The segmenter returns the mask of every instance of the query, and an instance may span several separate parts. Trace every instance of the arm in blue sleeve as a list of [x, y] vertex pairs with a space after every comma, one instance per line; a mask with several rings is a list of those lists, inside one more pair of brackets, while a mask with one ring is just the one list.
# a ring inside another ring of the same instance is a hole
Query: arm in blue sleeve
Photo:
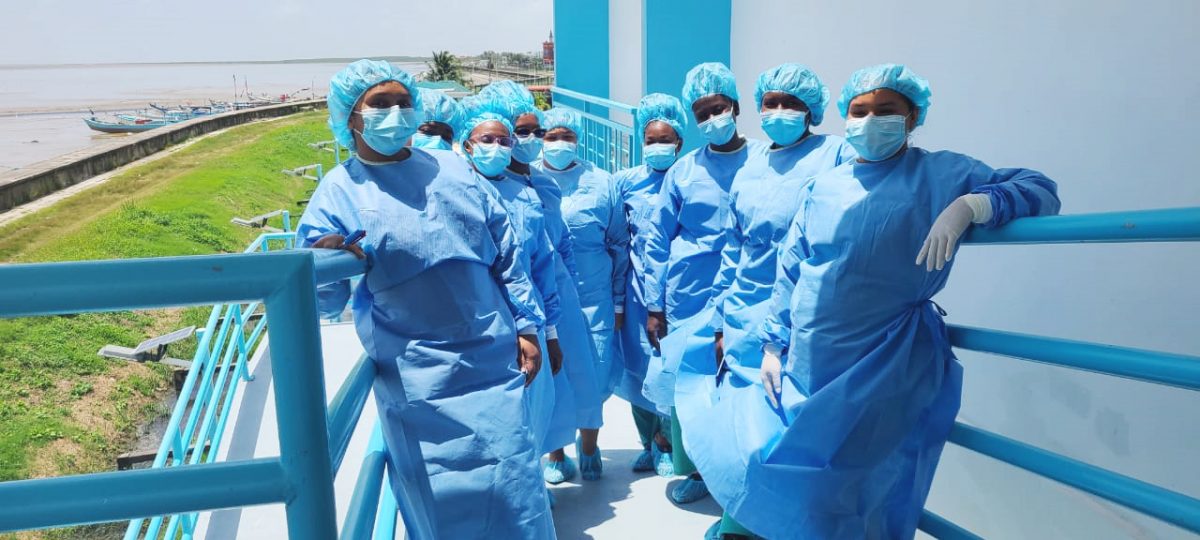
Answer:
[[992, 209], [992, 218], [981, 226], [988, 228], [999, 227], [1015, 219], [1023, 217], [1055, 215], [1060, 211], [1061, 203], [1057, 195], [1057, 184], [1036, 170], [1010, 168], [993, 170], [980, 162], [972, 171], [972, 193], [988, 194]]
[[719, 331], [723, 330], [723, 310], [725, 297], [735, 281], [744, 239], [736, 211], [731, 209], [724, 228], [725, 243], [721, 251], [721, 263], [714, 283], [709, 302], [714, 309], [714, 315], [710, 325], [714, 330]]
[[669, 263], [671, 243], [679, 232], [678, 216], [682, 199], [678, 191], [675, 180], [677, 168], [673, 168], [667, 173], [662, 187], [652, 203], [652, 208], [645, 237], [645, 251], [643, 255], [644, 280], [647, 308], [649, 312], [662, 312], [665, 306], [667, 269]]
[[790, 343], [792, 322], [791, 305], [793, 293], [800, 277], [800, 266], [802, 261], [809, 256], [810, 252], [803, 230], [803, 219], [804, 213], [802, 209], [793, 220], [783, 244], [780, 246], [776, 272], [776, 280], [771, 294], [769, 314], [759, 329], [758, 336], [766, 346], [773, 345], [785, 351]]
[[510, 223], [508, 215], [500, 201], [481, 188], [481, 199], [484, 206], [487, 228], [497, 248], [497, 254], [491, 266], [491, 274], [504, 291], [507, 304], [514, 317], [518, 331], [523, 334], [542, 329], [545, 321], [543, 313], [536, 300], [532, 281], [521, 264], [518, 251], [520, 247], [518, 239]]
[[556, 267], [553, 249], [548, 236], [544, 229], [533, 231], [538, 237], [535, 251], [531, 257], [533, 282], [541, 295], [545, 313], [547, 329], [557, 325], [561, 315], [561, 310], [555, 274]]
[[[320, 183], [311, 198], [297, 226], [297, 245], [303, 248], [309, 247], [323, 236], [330, 234], [350, 235], [351, 231], [339, 216], [354, 211], [353, 207], [332, 178], [328, 181]], [[344, 310], [351, 296], [350, 279], [317, 286], [317, 300], [319, 313], [322, 318], [333, 318], [339, 316]]]
[[612, 297], [616, 313], [624, 313], [626, 286], [630, 265], [630, 231], [624, 207], [624, 200], [621, 191], [615, 182], [610, 182], [609, 211], [609, 222], [606, 228], [606, 248], [612, 262]]
[[573, 282], [578, 280], [578, 272], [573, 250], [573, 238], [564, 217], [560, 215], [561, 224], [560, 229], [562, 233], [554, 247], [556, 252], [562, 257], [564, 264], [570, 273]]

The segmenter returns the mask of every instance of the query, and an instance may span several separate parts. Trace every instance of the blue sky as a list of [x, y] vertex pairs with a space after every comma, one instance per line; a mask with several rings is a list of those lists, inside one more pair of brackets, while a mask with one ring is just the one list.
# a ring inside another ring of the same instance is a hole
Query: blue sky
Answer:
[[396, 55], [428, 55], [431, 50], [449, 50], [458, 54], [476, 54], [485, 50], [538, 51], [552, 26], [552, 0], [436, 0], [419, 2], [396, 0], [24, 0], [17, 9], [5, 9], [5, 29], [0, 34], [0, 64], [32, 64], [248, 60]]

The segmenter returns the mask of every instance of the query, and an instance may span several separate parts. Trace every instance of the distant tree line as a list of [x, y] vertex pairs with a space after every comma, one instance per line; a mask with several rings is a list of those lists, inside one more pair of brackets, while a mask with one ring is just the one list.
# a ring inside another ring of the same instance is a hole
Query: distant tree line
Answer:
[[533, 70], [544, 68], [540, 54], [528, 53], [486, 51], [477, 57], [458, 57], [447, 51], [433, 51], [430, 59], [426, 61], [426, 72], [422, 75], [422, 79], [428, 81], [453, 81], [470, 87], [469, 83], [463, 72], [463, 66], [467, 64], [478, 67], [492, 69], [499, 67], [512, 67]]

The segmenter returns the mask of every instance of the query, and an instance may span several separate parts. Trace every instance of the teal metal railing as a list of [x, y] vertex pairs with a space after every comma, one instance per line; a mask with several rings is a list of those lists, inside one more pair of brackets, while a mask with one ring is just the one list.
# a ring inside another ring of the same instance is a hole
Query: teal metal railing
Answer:
[[[1200, 533], [1200, 500], [962, 423], [957, 423], [950, 434], [949, 442], [1091, 494], [1196, 533]], [[948, 325], [951, 344], [957, 348], [1200, 391], [1200, 357], [1150, 351], [977, 328]], [[1200, 242], [1200, 207], [1018, 219], [999, 230], [971, 229], [964, 241], [964, 245], [1165, 242]], [[607, 157], [606, 148], [623, 146], [632, 135], [629, 126], [618, 125], [606, 131], [600, 130], [580, 143], [587, 148], [582, 155]], [[926, 511], [918, 527], [935, 538], [972, 539], [980, 537], [940, 516]], [[599, 109], [632, 113], [634, 107], [557, 88], [552, 91], [583, 104], [585, 117], [603, 121], [604, 127], [614, 122], [597, 118]], [[619, 139], [615, 141], [602, 139], [606, 136]], [[605, 167], [608, 161], [596, 165]]]
[[[583, 119], [583, 133], [577, 134], [579, 139], [579, 156], [590, 161], [595, 165], [609, 172], [613, 172], [633, 166], [641, 162], [641, 153], [640, 134], [630, 126], [608, 118], [613, 112], [629, 114], [631, 118], [635, 111], [634, 107], [607, 99], [594, 97], [554, 86], [551, 91], [555, 98], [555, 103], [578, 110]], [[577, 102], [578, 106], [562, 104], [560, 98], [566, 97], [568, 102]]]
[[[148, 469], [0, 483], [0, 532], [132, 520], [127, 532], [134, 537], [191, 538], [200, 511], [271, 503], [285, 503], [288, 537], [297, 539], [360, 538], [373, 529], [380, 538], [393, 538], [399, 510], [410, 539], [433, 539], [432, 496], [416, 440], [394, 451], [399, 478], [389, 480], [402, 491], [399, 500], [393, 495], [383, 466], [390, 454], [377, 430], [360, 472], [359, 488], [348, 510], [341, 535], [336, 529], [333, 483], [375, 379], [374, 362], [363, 356], [326, 410], [314, 284], [336, 282], [362, 273], [366, 263], [344, 252], [294, 249], [293, 233], [262, 234], [243, 254], [151, 259], [0, 266], [0, 318], [191, 305], [215, 302], [180, 397], [195, 396], [193, 408], [182, 405], [175, 410], [154, 467]], [[251, 380], [247, 362], [264, 332], [279, 369], [272, 373], [281, 453], [280, 457], [215, 463], [238, 382]], [[261, 308], [271, 315], [253, 323], [250, 318]]]
[[[347, 509], [341, 538], [391, 540], [395, 534], [397, 512], [403, 517], [407, 537], [414, 540], [433, 540], [436, 536], [433, 521], [433, 499], [420, 449], [416, 440], [401, 436], [406, 443], [405, 448], [389, 449], [384, 443], [380, 425], [376, 422], [367, 452], [363, 459], [353, 497]], [[335, 477], [340, 468], [377, 374], [374, 361], [364, 354], [356, 364], [330, 404], [328, 422], [330, 464]], [[384, 468], [389, 456], [393, 458], [399, 478], [391, 479]], [[399, 500], [393, 495], [392, 485], [399, 486], [403, 495]], [[374, 528], [374, 535], [368, 532]]]
[[[962, 423], [957, 423], [951, 431], [949, 442], [1175, 525], [1194, 533], [1200, 533], [1200, 500]], [[1174, 354], [953, 325], [948, 326], [951, 344], [956, 348], [1193, 390], [1200, 390], [1200, 357]], [[964, 245], [1164, 242], [1200, 242], [1200, 207], [1019, 219], [1000, 229], [972, 229], [964, 240]], [[921, 530], [940, 538], [978, 538], [969, 532], [933, 514], [927, 513], [920, 523]]]
[[[213, 462], [220, 450], [233, 401], [241, 383], [253, 380], [248, 367], [250, 356], [266, 329], [267, 317], [261, 312], [262, 302], [247, 303], [218, 304], [212, 308], [206, 326], [199, 333], [199, 341], [190, 367], [151, 468], [158, 469]], [[190, 537], [196, 526], [197, 513], [132, 520], [126, 530], [125, 539]], [[295, 235], [291, 231], [290, 214], [285, 211], [282, 216], [284, 232], [261, 235], [245, 249], [244, 253], [269, 252], [273, 246], [284, 249], [293, 248]]]
[[314, 276], [338, 280], [363, 271], [363, 263], [347, 253], [330, 257], [320, 275], [315, 253], [300, 250], [268, 253], [0, 266], [0, 317], [22, 317], [219, 303], [228, 304], [262, 302], [272, 319], [266, 331], [273, 357], [285, 361], [289, 369], [273, 373], [281, 456], [224, 463], [196, 463], [189, 466], [92, 474], [0, 483], [0, 532], [113, 521], [270, 503], [285, 503], [288, 537], [302, 539], [327, 539], [336, 536], [333, 488], [329, 457], [317, 307], [313, 290]]

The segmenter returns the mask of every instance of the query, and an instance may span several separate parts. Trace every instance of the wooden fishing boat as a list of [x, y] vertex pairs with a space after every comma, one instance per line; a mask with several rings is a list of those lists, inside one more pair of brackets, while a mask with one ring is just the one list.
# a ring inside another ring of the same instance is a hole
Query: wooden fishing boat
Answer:
[[175, 123], [175, 122], [163, 120], [143, 119], [132, 121], [119, 120], [115, 121], [106, 121], [93, 116], [89, 118], [84, 119], [85, 124], [90, 128], [94, 130], [106, 133], [136, 133], [146, 131]]

